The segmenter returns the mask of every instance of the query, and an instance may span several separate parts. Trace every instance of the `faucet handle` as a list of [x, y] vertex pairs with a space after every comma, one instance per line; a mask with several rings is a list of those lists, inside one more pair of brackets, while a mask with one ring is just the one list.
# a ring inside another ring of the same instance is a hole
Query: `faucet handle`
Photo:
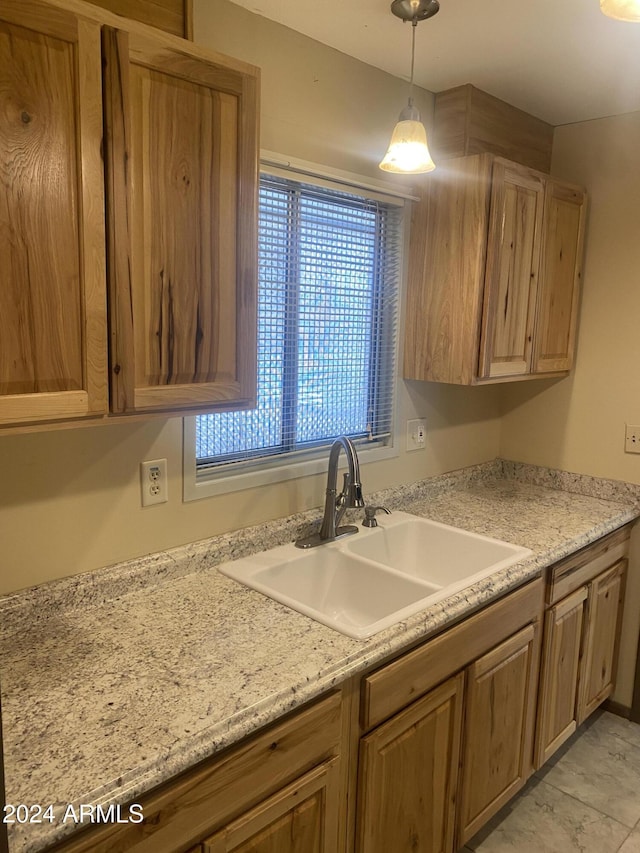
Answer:
[[378, 526], [378, 523], [375, 517], [375, 515], [378, 510], [382, 510], [387, 514], [391, 514], [390, 510], [383, 506], [371, 506], [367, 505], [365, 508], [365, 517], [362, 522], [362, 527], [371, 528]]
[[352, 482], [349, 474], [344, 472], [343, 489], [337, 499], [337, 505], [345, 508], [356, 508], [365, 506], [362, 490], [361, 483], [357, 481]]

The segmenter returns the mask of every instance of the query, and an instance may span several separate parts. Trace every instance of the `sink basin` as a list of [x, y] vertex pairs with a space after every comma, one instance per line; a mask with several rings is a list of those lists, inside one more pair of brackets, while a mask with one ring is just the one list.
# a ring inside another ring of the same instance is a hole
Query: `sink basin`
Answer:
[[412, 615], [495, 571], [517, 562], [531, 553], [528, 549], [400, 512], [380, 518], [378, 527], [370, 529], [360, 528], [357, 535], [301, 552], [292, 543], [218, 566], [220, 572], [350, 637], [364, 639]]
[[221, 572], [353, 638], [364, 638], [421, 609], [423, 600], [431, 595], [437, 588], [391, 571], [368, 560], [350, 555], [340, 548], [338, 543], [331, 543], [304, 553], [290, 545], [220, 566]]
[[368, 537], [354, 537], [344, 546], [349, 553], [370, 559], [417, 579], [425, 580], [439, 588], [451, 586], [463, 581], [468, 585], [488, 574], [511, 565], [531, 554], [530, 550], [513, 544], [401, 512], [395, 512], [390, 517], [379, 518], [379, 526], [373, 529]]

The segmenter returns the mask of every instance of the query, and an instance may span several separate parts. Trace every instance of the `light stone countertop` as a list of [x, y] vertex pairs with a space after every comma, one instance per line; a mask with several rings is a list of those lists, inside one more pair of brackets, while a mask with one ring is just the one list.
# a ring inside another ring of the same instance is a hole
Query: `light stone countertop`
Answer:
[[0, 648], [7, 803], [53, 804], [57, 822], [10, 827], [10, 853], [39, 851], [78, 828], [61, 820], [67, 804], [123, 804], [331, 688], [539, 574], [544, 567], [640, 516], [640, 487], [498, 460], [367, 497], [371, 501], [529, 547], [534, 555], [364, 641], [352, 640], [219, 574], [215, 565], [293, 540], [319, 518], [317, 510], [29, 590], [0, 599]]

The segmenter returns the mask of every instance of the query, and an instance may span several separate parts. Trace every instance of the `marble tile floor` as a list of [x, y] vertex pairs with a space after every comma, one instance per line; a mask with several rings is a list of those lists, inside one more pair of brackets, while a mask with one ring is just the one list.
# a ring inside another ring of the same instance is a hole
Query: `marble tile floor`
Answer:
[[548, 853], [640, 853], [640, 726], [607, 712], [599, 711], [590, 718], [541, 770], [534, 775], [520, 794], [494, 817], [487, 826], [469, 841], [461, 853]]

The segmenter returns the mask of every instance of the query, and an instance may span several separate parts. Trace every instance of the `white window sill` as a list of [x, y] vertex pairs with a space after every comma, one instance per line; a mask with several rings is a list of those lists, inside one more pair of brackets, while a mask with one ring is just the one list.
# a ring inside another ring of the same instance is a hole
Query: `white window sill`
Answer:
[[[310, 459], [307, 455], [302, 459], [285, 461], [280, 457], [261, 461], [259, 470], [253, 470], [225, 475], [220, 472], [209, 474], [203, 472], [197, 473], [195, 449], [196, 417], [185, 417], [183, 429], [183, 501], [187, 502], [204, 498], [246, 490], [265, 485], [271, 485], [289, 480], [326, 472], [328, 463], [328, 451], [325, 447]], [[367, 449], [366, 445], [357, 445], [358, 458], [361, 465], [397, 457], [399, 453], [398, 448], [391, 445]]]

